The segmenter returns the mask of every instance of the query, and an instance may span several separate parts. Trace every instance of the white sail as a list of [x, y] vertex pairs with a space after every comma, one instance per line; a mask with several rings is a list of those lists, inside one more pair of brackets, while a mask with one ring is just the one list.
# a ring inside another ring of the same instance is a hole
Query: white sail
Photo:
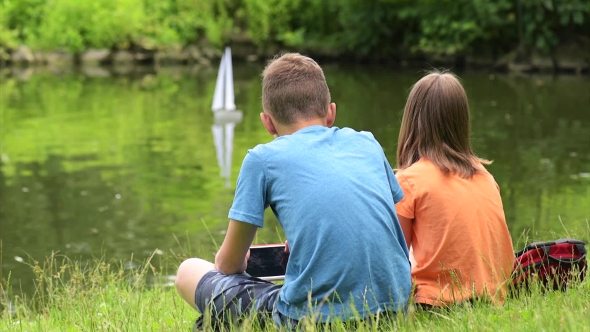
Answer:
[[222, 110], [224, 105], [224, 82], [226, 77], [225, 72], [225, 54], [223, 54], [221, 60], [218, 73], [216, 84], [213, 101], [212, 106], [212, 111]]
[[224, 110], [234, 110], [236, 109], [234, 92], [233, 75], [232, 62], [231, 51], [229, 47], [226, 47], [225, 54], [225, 60], [226, 64], [225, 71], [225, 95]]
[[222, 56], [219, 68], [214, 95], [212, 106], [212, 111], [222, 111], [220, 110], [232, 111], [236, 109], [235, 102], [233, 79], [233, 75], [231, 55], [231, 49], [227, 46]]

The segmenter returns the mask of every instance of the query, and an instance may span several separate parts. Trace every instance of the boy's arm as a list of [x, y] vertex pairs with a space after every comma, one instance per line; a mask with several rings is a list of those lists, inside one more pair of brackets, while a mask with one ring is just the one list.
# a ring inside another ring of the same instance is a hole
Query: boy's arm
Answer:
[[404, 195], [404, 193], [400, 185], [397, 180], [396, 176], [393, 172], [392, 168], [387, 160], [384, 154], [384, 158], [385, 168], [389, 182], [395, 205], [396, 204], [403, 199]]
[[255, 235], [258, 228], [263, 226], [264, 211], [267, 205], [265, 201], [266, 183], [262, 161], [251, 149], [244, 159], [238, 178], [234, 200], [228, 216], [230, 220], [227, 232], [223, 243], [215, 257], [215, 268], [220, 272], [224, 274], [232, 274], [244, 272], [246, 270], [249, 250]]
[[232, 274], [241, 273], [245, 271], [247, 267], [247, 262], [249, 254], [249, 248], [252, 243], [258, 227], [254, 225], [230, 219], [228, 229], [223, 243], [215, 258], [215, 269], [224, 274]]

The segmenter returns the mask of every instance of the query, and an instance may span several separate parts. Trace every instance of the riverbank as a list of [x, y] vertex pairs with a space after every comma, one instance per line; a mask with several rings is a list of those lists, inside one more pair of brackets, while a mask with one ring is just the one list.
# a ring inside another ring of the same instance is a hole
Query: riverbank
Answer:
[[[184, 66], [213, 67], [221, 57], [221, 48], [205, 44], [155, 50], [137, 49], [91, 49], [75, 54], [64, 50], [51, 52], [36, 52], [27, 46], [21, 45], [5, 55], [2, 67], [23, 69], [47, 67], [59, 71], [74, 68], [88, 68], [88, 72], [120, 71], [127, 72], [133, 67], [151, 67]], [[325, 63], [381, 63], [393, 66], [414, 68], [429, 67], [444, 67], [456, 70], [484, 70], [492, 72], [507, 72], [531, 74], [542, 73], [585, 75], [590, 74], [590, 56], [586, 56], [582, 51], [573, 46], [564, 48], [551, 57], [535, 54], [525, 61], [517, 61], [516, 52], [508, 53], [496, 59], [483, 56], [437, 56], [421, 54], [404, 54], [386, 59], [355, 58], [343, 55], [336, 56], [320, 53], [307, 52], [313, 57]], [[276, 47], [263, 50], [259, 49], [251, 41], [243, 41], [232, 44], [232, 55], [235, 61], [261, 63], [281, 52], [298, 52], [297, 48], [282, 48]]]
[[[126, 270], [123, 264], [99, 262], [87, 267], [64, 258], [55, 257], [44, 264], [33, 263], [32, 268], [36, 276], [37, 288], [33, 301], [19, 297], [16, 289], [8, 290], [12, 303], [3, 298], [4, 311], [0, 317], [0, 331], [97, 331], [101, 330], [116, 331], [181, 331], [190, 329], [198, 315], [194, 310], [184, 303], [171, 286], [172, 280], [155, 270], [148, 262], [133, 270]], [[448, 311], [422, 312], [411, 309], [407, 317], [398, 317], [395, 321], [385, 320], [377, 322], [380, 330], [421, 331], [541, 331], [590, 331], [590, 278], [564, 292], [533, 290], [531, 295], [508, 299], [503, 307], [494, 307], [480, 302], [470, 306], [454, 308]], [[233, 331], [270, 331], [275, 329], [271, 327], [262, 328], [250, 321], [235, 327]], [[346, 331], [349, 327], [343, 324], [334, 324], [332, 331]], [[374, 329], [359, 323], [357, 331], [373, 331]], [[315, 331], [311, 325], [306, 331]]]

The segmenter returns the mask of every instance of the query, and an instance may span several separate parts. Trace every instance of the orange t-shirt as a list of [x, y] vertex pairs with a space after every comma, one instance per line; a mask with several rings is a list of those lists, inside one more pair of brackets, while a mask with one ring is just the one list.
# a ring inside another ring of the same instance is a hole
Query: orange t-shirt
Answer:
[[513, 266], [514, 256], [512, 243], [506, 222], [498, 186], [490, 173], [486, 171], [477, 172], [471, 179], [464, 179], [454, 174], [445, 175], [430, 161], [423, 158], [411, 166], [397, 172], [396, 176], [405, 196], [396, 206], [397, 214], [413, 220], [413, 234], [411, 243], [416, 264], [412, 269], [412, 277], [416, 287], [415, 302], [439, 306], [483, 296], [488, 294], [494, 303], [502, 304], [507, 291], [508, 282]]

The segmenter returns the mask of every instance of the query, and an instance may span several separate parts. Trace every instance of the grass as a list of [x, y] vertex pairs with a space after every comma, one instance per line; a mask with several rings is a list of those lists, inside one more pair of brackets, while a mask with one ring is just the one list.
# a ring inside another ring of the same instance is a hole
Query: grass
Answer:
[[[126, 270], [124, 264], [108, 263], [100, 259], [87, 267], [63, 257], [53, 255], [42, 264], [34, 262], [31, 266], [36, 276], [36, 293], [28, 299], [11, 294], [12, 305], [0, 318], [0, 331], [190, 331], [198, 314], [179, 297], [174, 289], [163, 282], [160, 274], [148, 261], [136, 270]], [[564, 292], [554, 291], [543, 292], [538, 286], [529, 295], [508, 299], [503, 308], [481, 303], [434, 312], [410, 310], [407, 316], [399, 316], [394, 320], [382, 320], [371, 326], [361, 322], [353, 327], [342, 323], [331, 325], [331, 331], [388, 331], [392, 330], [409, 331], [590, 331], [590, 277], [582, 283], [578, 283]], [[231, 328], [236, 331], [271, 331], [277, 329], [271, 325], [264, 328], [251, 321]], [[303, 326], [306, 331], [321, 330], [313, 326]], [[147, 283], [152, 279], [161, 281]]]

